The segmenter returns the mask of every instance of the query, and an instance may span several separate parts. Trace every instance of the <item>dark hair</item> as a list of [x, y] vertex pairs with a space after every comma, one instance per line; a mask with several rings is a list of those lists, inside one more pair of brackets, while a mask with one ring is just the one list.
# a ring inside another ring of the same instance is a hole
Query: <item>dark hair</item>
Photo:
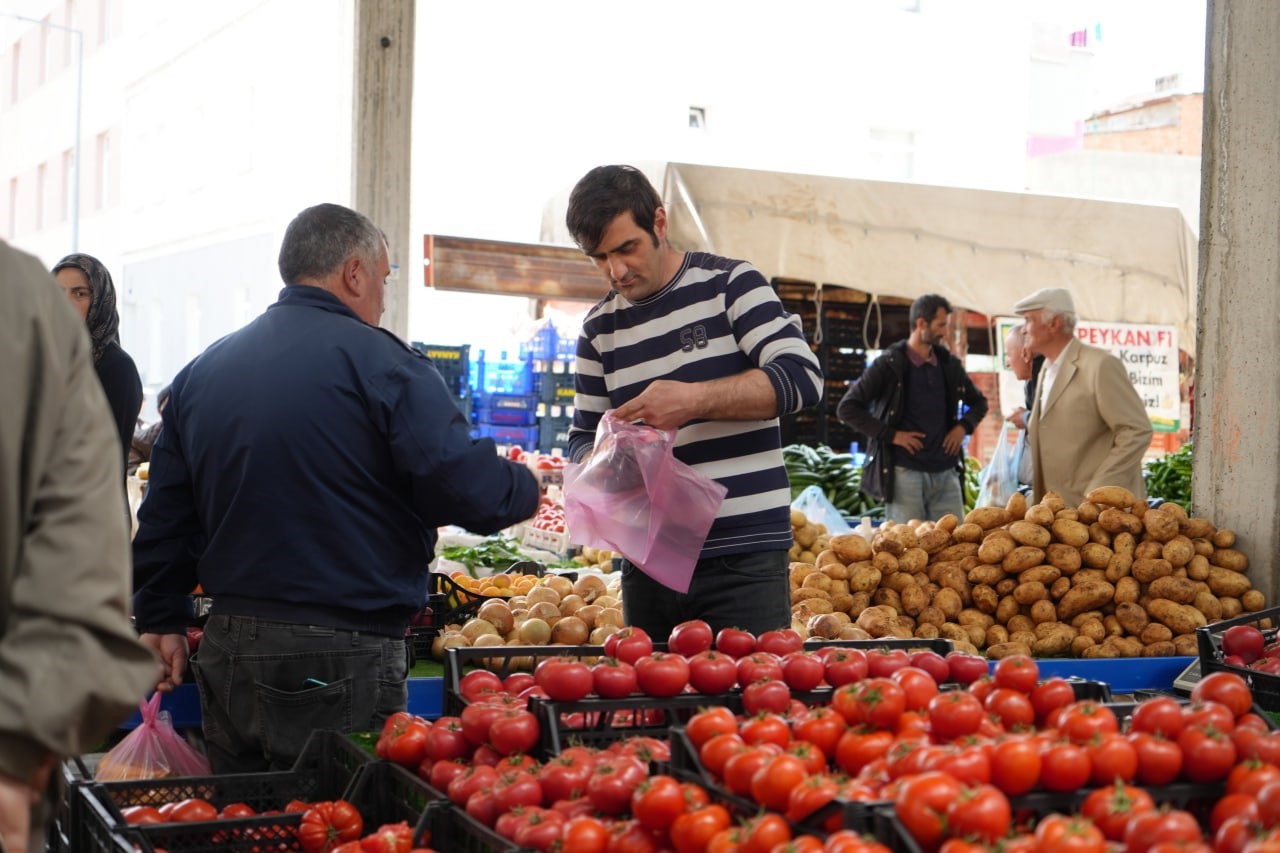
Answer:
[[86, 325], [91, 337], [93, 358], [96, 363], [101, 357], [107, 346], [113, 343], [119, 345], [119, 318], [116, 292], [112, 278], [105, 266], [95, 257], [81, 253], [66, 255], [50, 271], [54, 275], [62, 269], [73, 268], [82, 272], [88, 280], [91, 295], [91, 299], [86, 318]]
[[945, 297], [935, 294], [924, 294], [913, 301], [909, 314], [909, 326], [914, 330], [918, 319], [924, 319], [926, 323], [931, 323], [935, 317], [939, 308], [950, 314], [953, 310], [951, 305]]
[[300, 279], [321, 278], [331, 273], [354, 254], [358, 253], [362, 258], [371, 262], [378, 257], [385, 239], [379, 228], [363, 215], [344, 206], [326, 203], [307, 208], [296, 216], [286, 229], [277, 264], [285, 285], [297, 283]]
[[643, 173], [632, 166], [620, 165], [594, 167], [576, 184], [570, 195], [566, 217], [566, 224], [571, 235], [584, 252], [590, 254], [596, 251], [606, 228], [620, 214], [630, 211], [637, 226], [651, 235], [654, 245], [658, 246], [658, 239], [654, 229], [655, 213], [662, 204], [661, 197]]

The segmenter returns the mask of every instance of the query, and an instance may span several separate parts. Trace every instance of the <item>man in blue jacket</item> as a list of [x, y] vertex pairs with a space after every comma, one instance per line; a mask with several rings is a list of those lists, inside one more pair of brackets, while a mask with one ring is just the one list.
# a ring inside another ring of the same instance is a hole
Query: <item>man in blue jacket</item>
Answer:
[[969, 378], [961, 361], [942, 346], [952, 308], [941, 295], [927, 294], [915, 299], [908, 314], [912, 330], [907, 340], [897, 342], [884, 351], [850, 387], [836, 409], [840, 420], [869, 437], [869, 448], [862, 480], [863, 490], [886, 502], [886, 518], [899, 522], [935, 520], [948, 513], [964, 517], [961, 478], [963, 471], [963, 439], [979, 425], [988, 410], [988, 401]]
[[135, 615], [142, 640], [158, 652], [166, 668], [161, 690], [180, 684], [186, 667], [190, 594], [198, 583], [214, 602], [198, 653], [192, 661], [209, 755], [216, 773], [288, 768], [313, 729], [372, 730], [407, 703], [404, 635], [411, 615], [423, 606], [438, 526], [452, 523], [487, 534], [534, 515], [540, 491], [530, 471], [499, 457], [491, 440], [473, 440], [441, 377], [428, 361], [378, 325], [390, 266], [384, 236], [368, 218], [339, 205], [323, 204], [300, 212], [286, 230], [278, 262], [285, 286], [277, 302], [251, 324], [215, 343], [180, 372], [172, 384], [134, 543]]

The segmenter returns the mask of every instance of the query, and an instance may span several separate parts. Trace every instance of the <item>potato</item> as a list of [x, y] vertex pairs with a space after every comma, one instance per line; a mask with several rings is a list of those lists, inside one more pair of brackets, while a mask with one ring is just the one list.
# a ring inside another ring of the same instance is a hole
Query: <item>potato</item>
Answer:
[[1150, 645], [1159, 642], [1171, 642], [1174, 636], [1172, 631], [1166, 626], [1158, 622], [1149, 622], [1142, 632], [1138, 635], [1138, 639], [1146, 645]]
[[952, 622], [947, 622], [938, 626], [939, 636], [957, 643], [972, 643], [968, 630], [964, 627]]
[[801, 585], [802, 588], [811, 589], [817, 589], [825, 591], [830, 590], [832, 581], [831, 577], [819, 571], [806, 575]]
[[918, 546], [929, 554], [934, 554], [951, 544], [952, 538], [950, 531], [936, 527], [918, 537]]
[[917, 625], [914, 631], [914, 636], [923, 639], [935, 639], [940, 637], [938, 626], [930, 623], [926, 623]]
[[1169, 561], [1162, 559], [1134, 559], [1131, 572], [1132, 576], [1141, 583], [1150, 583], [1155, 580], [1172, 574], [1173, 568]]
[[1091, 656], [1086, 653], [1088, 649], [1095, 646], [1096, 642], [1093, 638], [1079, 634], [1072, 642], [1071, 647], [1071, 654], [1076, 657], [1087, 657]]
[[1007, 530], [1000, 529], [992, 532], [983, 539], [977, 552], [977, 557], [981, 562], [989, 564], [998, 564], [1019, 545]]
[[794, 605], [811, 598], [820, 598], [829, 601], [831, 596], [827, 591], [811, 587], [802, 586], [791, 589], [791, 600]]
[[1062, 509], [1067, 507], [1061, 495], [1057, 491], [1050, 490], [1045, 493], [1040, 502], [1040, 505], [1048, 509], [1051, 513], [1055, 514]]
[[994, 588], [986, 584], [977, 584], [972, 587], [970, 592], [974, 607], [985, 613], [995, 613], [999, 601], [999, 597]]
[[1179, 525], [1179, 532], [1191, 539], [1212, 537], [1216, 531], [1215, 527], [1208, 519], [1197, 517], [1191, 517], [1180, 520]]
[[1055, 601], [1059, 600], [1072, 587], [1071, 579], [1065, 576], [1057, 578], [1050, 586], [1050, 596]]
[[[975, 524], [964, 523], [958, 526], [951, 534], [953, 543], [957, 544], [966, 543], [979, 543], [983, 537], [983, 528]], [[946, 549], [942, 552], [945, 553]]]
[[834, 613], [838, 615], [850, 613], [854, 608], [854, 596], [849, 593], [838, 593], [830, 595], [830, 598]]
[[1243, 605], [1241, 599], [1227, 596], [1220, 596], [1218, 599], [1222, 613], [1222, 619], [1235, 618], [1243, 613]]
[[1008, 510], [1002, 507], [979, 507], [970, 511], [965, 517], [965, 524], [974, 524], [984, 530], [995, 528], [1010, 522], [1010, 514]]
[[1011, 634], [1026, 632], [1030, 634], [1034, 637], [1035, 622], [1027, 615], [1020, 613], [1011, 617], [1008, 621], [1007, 626]]
[[1215, 531], [1211, 537], [1208, 537], [1215, 547], [1221, 549], [1228, 549], [1234, 546], [1237, 538], [1235, 532], [1229, 529], [1222, 528]]
[[1141, 519], [1129, 512], [1113, 507], [1109, 507], [1100, 513], [1097, 524], [1104, 530], [1113, 535], [1122, 532], [1128, 532], [1136, 536], [1140, 535], [1143, 531], [1143, 523]]
[[1181, 534], [1164, 543], [1160, 557], [1167, 560], [1176, 568], [1186, 566], [1195, 555], [1194, 548], [1190, 539]]
[[1054, 512], [1043, 505], [1038, 504], [1028, 508], [1024, 516], [1025, 521], [1036, 524], [1043, 527], [1049, 527], [1052, 523], [1054, 519]]
[[910, 587], [919, 587], [918, 576], [903, 572], [898, 572], [882, 578], [880, 586], [892, 589], [900, 594], [906, 589]]
[[900, 572], [914, 573], [922, 571], [927, 567], [930, 557], [929, 553], [922, 548], [916, 546], [907, 549], [903, 554], [898, 557], [898, 568]]
[[935, 528], [943, 530], [951, 534], [959, 524], [959, 520], [954, 514], [948, 513], [938, 519], [935, 524]]
[[1110, 638], [1113, 645], [1117, 650], [1119, 657], [1142, 657], [1144, 646], [1138, 638], [1117, 636]]
[[1176, 635], [1173, 640], [1176, 655], [1181, 656], [1194, 656], [1198, 654], [1198, 643], [1195, 634], [1188, 634]]
[[1111, 583], [1107, 579], [1105, 571], [1096, 569], [1082, 569], [1070, 577], [1073, 587], [1096, 582], [1104, 582]]
[[1021, 605], [1029, 606], [1037, 601], [1048, 598], [1048, 591], [1044, 583], [1033, 581], [1031, 582], [1021, 583], [1013, 592], [1014, 599]]
[[832, 580], [833, 584], [837, 582], [847, 582], [852, 574], [852, 569], [844, 564], [836, 562], [837, 563], [828, 563], [820, 567], [820, 571], [825, 575]]
[[1051, 527], [1053, 537], [1059, 542], [1069, 546], [1079, 548], [1089, 543], [1089, 527], [1081, 522], [1058, 517], [1053, 523]]
[[1114, 600], [1117, 605], [1124, 603], [1136, 603], [1141, 595], [1141, 586], [1137, 580], [1131, 577], [1122, 577], [1115, 582], [1116, 591], [1114, 595]]
[[938, 571], [935, 581], [940, 587], [952, 589], [963, 597], [968, 593], [970, 588], [966, 573], [960, 564], [950, 564]]
[[1002, 596], [1009, 595], [1017, 585], [1017, 579], [1007, 576], [995, 584], [995, 589], [998, 594]]
[[967, 577], [971, 583], [993, 585], [997, 583], [1007, 575], [999, 565], [988, 565], [984, 564], [975, 567], [968, 572]]
[[1027, 502], [1025, 496], [1020, 492], [1015, 491], [1006, 504], [1006, 509], [1008, 512], [1011, 520], [1019, 520], [1023, 519], [1028, 508]]
[[1060, 519], [1074, 521], [1078, 521], [1078, 510], [1071, 508], [1067, 508], [1058, 511], [1055, 515], [1055, 521]]
[[[1208, 622], [1213, 623], [1221, 620], [1224, 616], [1221, 600], [1210, 592], [1206, 591], [1199, 591], [1190, 603], [1194, 607], [1204, 613]], [[1243, 597], [1241, 600], [1243, 605]]]
[[1198, 584], [1188, 579], [1171, 577], [1162, 577], [1150, 583], [1148, 591], [1152, 597], [1168, 599], [1181, 604], [1194, 604], [1198, 591]]
[[1251, 589], [1240, 597], [1240, 602], [1244, 611], [1251, 612], [1256, 612], [1265, 608], [1265, 595], [1260, 591]]
[[1089, 618], [1076, 627], [1079, 635], [1089, 637], [1096, 643], [1100, 643], [1106, 638], [1106, 630], [1101, 620], [1097, 618]]
[[858, 615], [854, 623], [858, 627], [868, 632], [874, 638], [889, 636], [898, 624], [898, 614], [890, 608], [872, 606], [865, 609]]
[[1015, 599], [1010, 595], [1004, 595], [999, 600], [994, 614], [997, 622], [1007, 624], [1009, 623], [1011, 619], [1020, 614], [1021, 607]]
[[1025, 570], [1018, 575], [1019, 583], [1034, 582], [1039, 582], [1048, 586], [1060, 578], [1061, 572], [1053, 566], [1043, 564]]
[[960, 593], [950, 588], [941, 588], [933, 597], [931, 604], [943, 612], [947, 619], [955, 619], [964, 605], [963, 599]]
[[1096, 521], [1101, 511], [1101, 507], [1089, 501], [1083, 501], [1077, 508], [1077, 520], [1087, 526]]
[[1179, 534], [1179, 519], [1171, 513], [1160, 509], [1156, 509], [1145, 514], [1142, 519], [1146, 539], [1163, 543], [1169, 541]]
[[1031, 606], [1029, 612], [1029, 617], [1034, 624], [1038, 625], [1044, 623], [1057, 621], [1057, 612], [1056, 607], [1053, 601], [1047, 598], [1034, 602]]
[[848, 533], [831, 537], [827, 546], [839, 557], [840, 563], [850, 564], [870, 560], [872, 556], [872, 551], [870, 543], [860, 535], [855, 533]]
[[887, 552], [896, 557], [906, 550], [900, 539], [891, 535], [890, 529], [882, 528], [874, 535], [871, 543], [873, 554], [877, 554], [881, 552]]
[[1129, 577], [1132, 573], [1133, 558], [1126, 554], [1117, 553], [1110, 560], [1105, 570], [1106, 579], [1112, 583], [1117, 583], [1121, 578]]
[[1169, 600], [1156, 598], [1151, 600], [1148, 606], [1148, 612], [1150, 616], [1165, 625], [1173, 631], [1175, 635], [1193, 632], [1197, 628], [1207, 626], [1207, 619], [1202, 612], [1191, 606], [1177, 603]]
[[1144, 645], [1142, 652], [1142, 657], [1171, 657], [1177, 655], [1177, 650], [1175, 645], [1170, 641], [1164, 641]]
[[1016, 655], [1031, 655], [1031, 647], [1028, 643], [1010, 641], [990, 646], [986, 649], [986, 656], [991, 659], [999, 659]]
[[1064, 654], [1071, 649], [1071, 644], [1075, 637], [1075, 631], [1068, 626], [1058, 622], [1049, 622], [1041, 625], [1051, 629], [1039, 638], [1031, 647], [1033, 657], [1052, 657]]
[[854, 616], [861, 613], [865, 609], [870, 606], [870, 594], [866, 592], [857, 592], [851, 594], [851, 601], [846, 612]]
[[1137, 502], [1134, 494], [1126, 488], [1119, 486], [1105, 486], [1091, 489], [1085, 496], [1086, 500], [1091, 503], [1124, 509], [1131, 507]]
[[1043, 526], [1027, 521], [1017, 521], [1010, 524], [1008, 528], [1009, 535], [1022, 546], [1029, 546], [1042, 549], [1048, 546], [1052, 540], [1052, 534]]
[[881, 587], [872, 592], [872, 606], [888, 606], [901, 613], [903, 612], [901, 600], [897, 592], [891, 589], [885, 587]]
[[940, 626], [946, 623], [946, 615], [934, 606], [926, 606], [916, 617], [917, 625], [929, 624]]
[[1114, 554], [1111, 548], [1106, 545], [1095, 542], [1090, 542], [1080, 547], [1079, 552], [1082, 564], [1090, 568], [1105, 569]]
[[819, 598], [804, 599], [795, 606], [806, 609], [810, 615], [819, 615], [830, 614], [834, 612], [833, 604], [828, 600]]
[[979, 546], [976, 540], [967, 542], [958, 542], [933, 555], [933, 562], [955, 562], [970, 556], [976, 556]]
[[1097, 608], [1111, 602], [1114, 596], [1115, 588], [1112, 584], [1102, 581], [1096, 581], [1073, 586], [1057, 603], [1057, 611], [1060, 620], [1067, 621], [1079, 613]]
[[1103, 545], [1110, 546], [1112, 541], [1112, 534], [1105, 530], [1099, 522], [1094, 522], [1089, 526], [1091, 542], [1095, 542]]
[[982, 647], [988, 647], [998, 645], [1009, 641], [1009, 632], [1004, 625], [994, 624], [986, 629], [986, 633]]
[[1079, 548], [1061, 543], [1052, 543], [1045, 549], [1046, 555], [1046, 562], [1063, 574], [1071, 575], [1082, 566], [1082, 556]]
[[1232, 548], [1218, 548], [1209, 557], [1209, 561], [1212, 565], [1240, 573], [1246, 572], [1248, 568], [1248, 558], [1241, 552]]
[[1221, 596], [1240, 597], [1252, 587], [1247, 576], [1229, 569], [1212, 566], [1209, 571], [1207, 582], [1209, 587], [1215, 595]]
[[964, 608], [958, 615], [956, 619], [957, 623], [965, 626], [977, 624], [985, 628], [995, 623], [995, 621], [991, 615], [974, 608]]
[[1011, 574], [1016, 574], [1043, 563], [1045, 558], [1045, 551], [1037, 547], [1021, 545], [1012, 550], [1001, 563], [1002, 569]]
[[1125, 632], [1136, 637], [1140, 635], [1150, 622], [1147, 612], [1138, 604], [1130, 602], [1123, 602], [1116, 605], [1115, 616]]

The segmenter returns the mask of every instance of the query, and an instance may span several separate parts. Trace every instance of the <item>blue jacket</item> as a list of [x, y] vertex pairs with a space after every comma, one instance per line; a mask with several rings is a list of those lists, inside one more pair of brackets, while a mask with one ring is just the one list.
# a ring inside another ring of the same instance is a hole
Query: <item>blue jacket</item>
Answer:
[[540, 490], [529, 469], [500, 458], [491, 439], [474, 440], [436, 368], [390, 333], [364, 323], [333, 295], [319, 288], [291, 285], [257, 320], [214, 344], [177, 374], [152, 456], [148, 486], [133, 547], [136, 624], [140, 631], [182, 631], [189, 619], [189, 594], [198, 582], [214, 602], [214, 612], [402, 636], [410, 615], [426, 601], [427, 567], [434, 555], [437, 526], [452, 523], [478, 533], [492, 533], [535, 514]]

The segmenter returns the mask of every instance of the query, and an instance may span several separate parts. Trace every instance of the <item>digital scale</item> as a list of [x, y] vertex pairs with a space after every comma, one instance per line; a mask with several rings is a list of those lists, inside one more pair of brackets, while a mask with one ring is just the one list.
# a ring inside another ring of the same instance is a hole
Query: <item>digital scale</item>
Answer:
[[1201, 662], [1197, 656], [1174, 680], [1172, 685], [1175, 690], [1189, 694], [1202, 677]]

